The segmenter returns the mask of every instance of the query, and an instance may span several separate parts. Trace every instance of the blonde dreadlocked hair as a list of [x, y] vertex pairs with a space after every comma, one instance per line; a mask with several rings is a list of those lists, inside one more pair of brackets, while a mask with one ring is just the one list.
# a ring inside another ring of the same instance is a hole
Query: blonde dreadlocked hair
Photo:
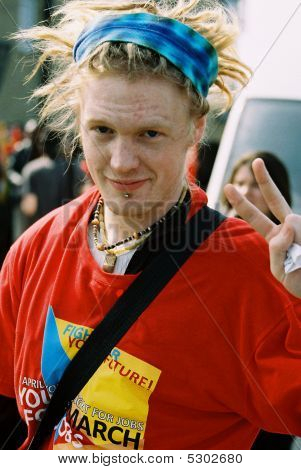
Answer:
[[34, 91], [33, 97], [43, 99], [39, 117], [53, 130], [61, 134], [67, 142], [72, 139], [74, 148], [79, 141], [79, 107], [80, 69], [93, 73], [112, 72], [126, 74], [129, 78], [151, 74], [163, 77], [177, 84], [186, 90], [191, 103], [191, 110], [194, 115], [204, 116], [209, 110], [209, 102], [197, 92], [188, 78], [164, 58], [152, 50], [128, 43], [105, 43], [96, 48], [81, 65], [73, 60], [73, 47], [83, 29], [91, 22], [106, 15], [115, 14], [145, 12], [174, 19], [184, 23], [205, 37], [218, 52], [218, 75], [210, 90], [209, 98], [213, 95], [219, 98], [220, 109], [225, 110], [231, 106], [233, 98], [233, 87], [235, 83], [243, 86], [248, 82], [251, 70], [238, 59], [233, 45], [237, 36], [238, 30], [236, 22], [230, 12], [220, 6], [216, 0], [163, 0], [159, 1], [127, 0], [69, 0], [60, 8], [53, 12], [51, 26], [38, 26], [16, 33], [15, 38], [33, 41], [33, 45], [41, 54], [30, 78], [35, 75], [41, 66], [48, 66], [51, 72], [47, 83]]

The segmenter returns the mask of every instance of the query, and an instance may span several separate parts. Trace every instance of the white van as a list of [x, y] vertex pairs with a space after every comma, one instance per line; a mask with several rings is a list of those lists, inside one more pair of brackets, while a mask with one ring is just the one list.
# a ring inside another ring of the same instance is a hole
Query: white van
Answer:
[[240, 42], [240, 55], [255, 68], [254, 76], [250, 83], [237, 99], [229, 115], [219, 148], [208, 186], [207, 191], [210, 206], [223, 211], [220, 200], [223, 188], [229, 177], [235, 163], [243, 154], [254, 151], [268, 151], [277, 155], [287, 168], [290, 177], [293, 203], [293, 208], [296, 212], [301, 213], [301, 3], [296, 0], [289, 0], [285, 2], [266, 0], [262, 2], [258, 0], [245, 1], [244, 15], [247, 20]]

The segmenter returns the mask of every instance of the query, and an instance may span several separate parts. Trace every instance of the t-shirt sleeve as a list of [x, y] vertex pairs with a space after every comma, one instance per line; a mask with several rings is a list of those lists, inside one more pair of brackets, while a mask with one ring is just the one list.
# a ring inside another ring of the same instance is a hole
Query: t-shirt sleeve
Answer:
[[15, 397], [14, 386], [14, 357], [15, 335], [17, 313], [18, 311], [19, 296], [16, 290], [13, 273], [14, 256], [14, 251], [11, 249], [6, 258], [2, 267], [0, 275], [0, 336], [1, 340], [0, 355], [0, 395], [11, 397]]
[[[242, 221], [228, 219], [217, 232], [220, 243], [224, 243], [225, 248], [222, 254], [216, 249], [217, 262], [222, 266], [216, 271], [217, 296], [210, 296], [210, 306], [212, 313], [220, 309], [221, 313], [217, 320], [220, 328], [235, 353], [228, 355], [226, 347], [218, 356], [225, 365], [225, 384], [228, 379], [229, 387], [225, 386], [220, 398], [230, 407], [256, 427], [277, 433], [301, 435], [301, 300], [289, 294], [284, 288], [272, 275], [270, 271], [268, 246], [265, 240]], [[224, 389], [228, 390], [227, 396], [223, 399]], [[222, 300], [224, 307], [218, 307]], [[228, 357], [230, 362], [226, 362]]]
[[246, 378], [246, 387], [244, 391], [245, 405], [245, 414], [250, 422], [267, 431], [278, 433], [297, 435], [301, 436], [301, 302], [296, 299], [288, 304], [285, 310], [285, 314], [259, 341], [245, 370]]

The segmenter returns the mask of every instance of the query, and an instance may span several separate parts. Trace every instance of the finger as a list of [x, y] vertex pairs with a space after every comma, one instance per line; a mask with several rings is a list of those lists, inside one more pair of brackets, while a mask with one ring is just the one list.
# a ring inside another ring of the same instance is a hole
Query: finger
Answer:
[[301, 245], [301, 216], [296, 214], [289, 214], [285, 219], [284, 225], [289, 226], [292, 231], [293, 231], [294, 235], [293, 242], [297, 243], [297, 244]]
[[239, 215], [245, 220], [258, 232], [268, 240], [274, 235], [274, 231], [277, 226], [266, 216], [250, 202], [231, 184], [227, 184], [224, 189], [224, 192], [229, 202], [234, 208]]
[[268, 172], [262, 159], [259, 158], [254, 160], [252, 166], [255, 178], [259, 186], [261, 192], [270, 210], [278, 220], [282, 223], [287, 215], [291, 213], [292, 211], [290, 207], [278, 188], [272, 179]]
[[281, 282], [282, 282], [285, 275], [284, 266], [284, 262], [286, 258], [288, 249], [294, 241], [294, 231], [292, 227], [288, 224], [283, 224], [280, 231], [276, 236], [272, 238], [269, 244], [270, 256], [270, 266], [272, 274]]

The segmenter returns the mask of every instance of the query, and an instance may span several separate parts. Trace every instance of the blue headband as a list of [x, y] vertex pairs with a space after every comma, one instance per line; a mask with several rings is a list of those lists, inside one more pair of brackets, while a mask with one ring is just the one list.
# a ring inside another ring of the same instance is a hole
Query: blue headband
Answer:
[[105, 42], [130, 42], [154, 50], [167, 59], [185, 75], [192, 83], [200, 94], [206, 98], [209, 88], [217, 77], [218, 69], [218, 57], [215, 49], [205, 38], [188, 26], [176, 20], [147, 13], [133, 13], [121, 15], [108, 16], [89, 26], [81, 33], [74, 46], [73, 55], [76, 62], [84, 60], [96, 47]]

